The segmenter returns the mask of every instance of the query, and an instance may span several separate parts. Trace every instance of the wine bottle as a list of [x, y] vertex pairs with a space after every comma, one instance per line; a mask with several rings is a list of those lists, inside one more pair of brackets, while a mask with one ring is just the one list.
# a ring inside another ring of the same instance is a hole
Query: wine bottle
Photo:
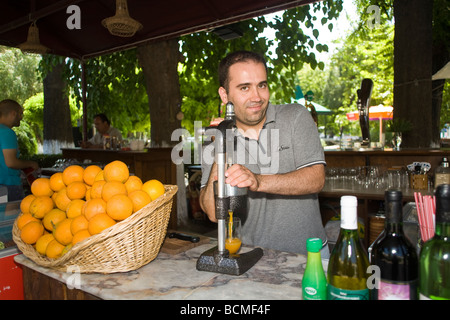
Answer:
[[327, 296], [327, 282], [325, 274], [323, 269], [320, 251], [322, 247], [322, 240], [319, 238], [309, 238], [307, 240], [306, 247], [308, 252], [307, 257], [307, 262], [302, 281], [302, 294], [303, 300], [326, 300]]
[[369, 290], [367, 286], [367, 277], [368, 279], [367, 269], [369, 266], [368, 255], [361, 243], [358, 231], [357, 216], [357, 198], [353, 196], [341, 196], [341, 223], [340, 232], [335, 246], [332, 251], [329, 261], [327, 276], [328, 284], [327, 299], [332, 300], [369, 300]]
[[387, 190], [385, 193], [385, 229], [382, 237], [374, 243], [371, 254], [371, 264], [380, 267], [380, 277], [379, 281], [372, 292], [372, 298], [376, 300], [417, 300], [418, 296], [418, 278], [419, 274], [418, 267], [418, 256], [415, 248], [405, 235], [403, 231], [402, 198], [402, 192], [399, 190]]
[[427, 241], [423, 246], [420, 253], [420, 265], [419, 274], [420, 282], [419, 286], [420, 290], [420, 299], [446, 300], [450, 298], [450, 184], [442, 184], [437, 187], [435, 194], [436, 200], [435, 223], [435, 233], [434, 237]]

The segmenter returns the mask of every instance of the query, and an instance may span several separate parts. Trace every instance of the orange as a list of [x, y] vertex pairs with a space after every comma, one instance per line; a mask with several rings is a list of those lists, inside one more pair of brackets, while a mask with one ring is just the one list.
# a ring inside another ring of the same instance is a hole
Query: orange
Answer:
[[58, 208], [53, 208], [50, 212], [46, 213], [42, 221], [44, 226], [46, 230], [51, 231], [53, 231], [55, 225], [67, 218], [66, 213]]
[[128, 197], [129, 197], [133, 204], [133, 213], [138, 211], [152, 201], [150, 195], [149, 197], [148, 193], [142, 190], [137, 190], [130, 193], [129, 193]]
[[54, 173], [50, 178], [50, 186], [53, 191], [56, 192], [62, 189], [66, 186], [63, 181], [63, 176], [62, 172], [56, 172], [58, 173]]
[[98, 166], [96, 165], [91, 165], [89, 166], [84, 169], [83, 179], [86, 184], [91, 186], [94, 182], [94, 180], [98, 173], [103, 170]]
[[79, 242], [90, 237], [91, 235], [87, 229], [83, 229], [74, 234], [72, 242], [72, 245], [74, 245]]
[[83, 215], [80, 215], [73, 219], [71, 225], [71, 232], [74, 236], [78, 231], [85, 229], [88, 229], [88, 222], [87, 218]]
[[102, 196], [102, 191], [103, 187], [106, 182], [107, 181], [101, 180], [97, 180], [99, 181], [95, 181], [90, 189], [90, 198], [92, 199], [97, 198], [101, 198]]
[[23, 242], [27, 244], [34, 244], [44, 233], [44, 227], [40, 221], [31, 221], [24, 226], [21, 231], [20, 236]]
[[91, 235], [95, 235], [112, 226], [116, 223], [110, 216], [105, 213], [102, 213], [95, 215], [89, 222], [88, 230]]
[[85, 200], [90, 200], [91, 198], [91, 188], [87, 188], [86, 193]]
[[104, 171], [102, 170], [99, 172], [98, 173], [94, 179], [94, 183], [96, 181], [105, 180], [104, 177]]
[[102, 190], [102, 196], [103, 200], [107, 201], [113, 196], [117, 194], [120, 194], [127, 195], [127, 191], [125, 186], [124, 183], [116, 181], [109, 181], [104, 184]]
[[63, 249], [64, 251], [65, 246], [60, 243], [59, 243], [56, 239], [49, 242], [46, 249], [46, 256], [49, 258], [58, 258], [62, 255]]
[[86, 201], [82, 199], [76, 199], [71, 201], [66, 210], [67, 218], [71, 218], [72, 219], [82, 214], [82, 210], [84, 205], [85, 205]]
[[71, 224], [73, 219], [65, 219], [57, 224], [53, 230], [53, 234], [56, 240], [63, 245], [67, 245], [71, 243], [72, 241], [73, 236], [71, 232]]
[[38, 178], [32, 183], [31, 188], [31, 192], [36, 196], [52, 196], [52, 195], [54, 191], [51, 189], [50, 184], [50, 179], [48, 178]]
[[35, 195], [31, 194], [23, 198], [20, 204], [20, 209], [22, 213], [29, 213], [29, 207], [31, 203], [36, 197]]
[[68, 198], [66, 191], [67, 188], [64, 188], [59, 191], [58, 191], [56, 196], [53, 199], [56, 206], [56, 207], [65, 212], [67, 208], [71, 201], [72, 200]]
[[89, 221], [93, 217], [98, 214], [102, 213], [106, 213], [106, 203], [103, 199], [99, 198], [95, 198], [97, 199], [92, 199], [86, 202], [86, 204], [84, 210], [84, 214], [87, 220]]
[[123, 220], [129, 217], [133, 212], [133, 204], [130, 198], [126, 195], [118, 194], [113, 196], [107, 201], [106, 206], [106, 213], [113, 219], [118, 221]]
[[133, 191], [137, 190], [141, 190], [141, 188], [143, 184], [142, 180], [139, 177], [135, 176], [130, 176], [125, 183], [125, 186], [127, 190], [128, 195], [129, 194]]
[[47, 213], [54, 208], [54, 204], [52, 199], [48, 196], [39, 196], [31, 202], [30, 207], [30, 212], [35, 218], [42, 219], [45, 215]]
[[17, 219], [17, 226], [19, 229], [20, 231], [28, 222], [35, 221], [39, 221], [38, 219], [34, 217], [29, 213], [22, 213]]
[[54, 240], [54, 236], [50, 233], [42, 235], [37, 241], [36, 244], [36, 249], [40, 254], [44, 255], [46, 254], [46, 250], [49, 243]]
[[141, 189], [148, 193], [153, 201], [154, 200], [165, 193], [165, 189], [163, 184], [159, 181], [155, 179], [148, 181], [144, 183]]
[[62, 178], [65, 185], [67, 186], [71, 183], [76, 181], [83, 182], [84, 168], [78, 165], [70, 165], [70, 166], [64, 169], [62, 173]]
[[107, 182], [112, 181], [117, 181], [123, 183], [125, 183], [129, 177], [129, 170], [127, 166], [124, 162], [117, 160], [109, 163], [105, 166], [103, 170], [104, 174], [104, 178]]
[[69, 184], [66, 189], [66, 193], [68, 198], [72, 200], [77, 199], [81, 199], [85, 197], [86, 193], [86, 186], [84, 182], [76, 181]]

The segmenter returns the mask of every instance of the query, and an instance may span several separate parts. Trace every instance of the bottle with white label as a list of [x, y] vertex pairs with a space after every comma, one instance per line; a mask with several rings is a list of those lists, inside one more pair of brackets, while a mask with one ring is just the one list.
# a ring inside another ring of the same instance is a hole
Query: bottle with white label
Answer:
[[368, 255], [362, 244], [359, 236], [357, 220], [357, 198], [353, 196], [341, 196], [341, 225], [340, 232], [335, 247], [334, 247], [329, 260], [327, 275], [328, 284], [327, 299], [332, 300], [369, 300], [369, 290], [367, 286], [367, 281], [368, 275], [367, 270], [369, 266]]
[[447, 157], [443, 157], [445, 158], [442, 158], [442, 161], [438, 167], [436, 168], [435, 173], [434, 188], [437, 188], [438, 185], [445, 184], [450, 184], [450, 164]]
[[380, 280], [372, 291], [372, 299], [377, 300], [418, 300], [418, 256], [415, 248], [405, 235], [403, 231], [402, 204], [402, 192], [399, 190], [387, 190], [385, 193], [385, 227], [383, 235], [374, 244], [371, 253], [371, 263], [380, 268]]

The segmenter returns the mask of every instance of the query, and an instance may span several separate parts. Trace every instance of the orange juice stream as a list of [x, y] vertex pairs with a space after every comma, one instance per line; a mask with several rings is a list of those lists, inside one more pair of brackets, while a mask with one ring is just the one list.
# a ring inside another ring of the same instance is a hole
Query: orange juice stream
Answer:
[[239, 249], [241, 245], [241, 240], [238, 238], [233, 238], [232, 229], [233, 231], [233, 211], [230, 210], [229, 213], [228, 233], [229, 233], [227, 238], [225, 242], [225, 247], [231, 254], [236, 253]]

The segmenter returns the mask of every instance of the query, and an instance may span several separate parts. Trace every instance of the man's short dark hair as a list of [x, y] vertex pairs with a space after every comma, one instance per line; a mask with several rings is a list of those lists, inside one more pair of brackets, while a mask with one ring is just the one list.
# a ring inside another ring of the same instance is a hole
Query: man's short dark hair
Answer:
[[18, 111], [22, 109], [22, 107], [19, 103], [14, 100], [10, 99], [5, 99], [1, 101], [0, 102], [0, 116], [5, 116], [11, 112], [13, 111], [20, 112]]
[[98, 117], [103, 121], [101, 122], [107, 122], [109, 126], [110, 124], [110, 122], [106, 115], [103, 113], [98, 113], [100, 114], [96, 114], [94, 117], [94, 119]]
[[240, 62], [254, 61], [254, 62], [263, 64], [267, 73], [267, 65], [265, 60], [263, 56], [257, 53], [248, 51], [237, 51], [228, 55], [220, 62], [218, 74], [219, 74], [219, 82], [220, 86], [225, 88], [228, 93], [229, 87], [229, 68], [234, 64]]

